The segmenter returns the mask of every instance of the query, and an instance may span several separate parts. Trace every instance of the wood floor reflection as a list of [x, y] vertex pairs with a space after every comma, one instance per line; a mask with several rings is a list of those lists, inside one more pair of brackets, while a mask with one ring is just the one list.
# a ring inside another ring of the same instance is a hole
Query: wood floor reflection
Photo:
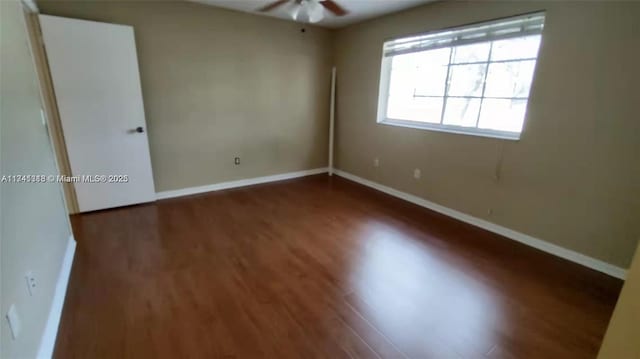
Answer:
[[72, 221], [78, 245], [55, 352], [55, 358], [595, 358], [622, 283], [607, 276], [339, 178], [321, 175], [311, 177], [74, 216]]

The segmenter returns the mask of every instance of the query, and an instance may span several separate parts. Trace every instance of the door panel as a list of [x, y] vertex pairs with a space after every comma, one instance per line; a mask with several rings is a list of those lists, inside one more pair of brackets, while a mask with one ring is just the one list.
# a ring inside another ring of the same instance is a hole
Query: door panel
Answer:
[[[44, 15], [39, 15], [41, 27], [67, 150], [73, 176], [128, 176], [128, 182], [109, 182], [120, 178], [97, 178], [98, 183], [78, 182], [74, 184], [80, 211], [83, 212], [146, 202], [155, 200], [155, 191], [151, 166], [133, 28], [128, 26], [95, 22]], [[135, 131], [139, 126], [144, 132]]]

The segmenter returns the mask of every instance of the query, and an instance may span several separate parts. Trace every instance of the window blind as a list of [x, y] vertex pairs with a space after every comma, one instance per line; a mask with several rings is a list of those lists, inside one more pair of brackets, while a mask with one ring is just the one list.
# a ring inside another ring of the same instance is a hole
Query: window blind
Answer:
[[457, 46], [490, 41], [541, 34], [544, 25], [545, 13], [535, 13], [515, 17], [442, 30], [414, 36], [391, 40], [384, 43], [383, 54], [386, 57], [409, 53], [431, 50], [440, 48]]

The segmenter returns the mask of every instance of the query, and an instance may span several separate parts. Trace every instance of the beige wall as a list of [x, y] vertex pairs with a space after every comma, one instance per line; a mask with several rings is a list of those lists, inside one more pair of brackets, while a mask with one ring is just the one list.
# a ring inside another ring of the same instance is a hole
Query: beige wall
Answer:
[[610, 322], [598, 356], [599, 359], [640, 359], [640, 246], [637, 250], [619, 299]]
[[[161, 191], [216, 183], [229, 180], [254, 177], [326, 166], [330, 69], [331, 65], [331, 34], [328, 30], [307, 26], [305, 33], [300, 32], [300, 24], [184, 2], [150, 1], [108, 1], [92, 2], [38, 1], [41, 13], [46, 14], [132, 25], [135, 32], [156, 190]], [[234, 156], [241, 156], [241, 166], [234, 166]]]
[[[338, 74], [336, 165], [340, 169], [489, 221], [533, 236], [622, 267], [627, 268], [640, 233], [640, 121], [638, 109], [640, 39], [640, 3], [590, 2], [451, 2], [436, 3], [345, 28], [336, 33], [335, 56]], [[524, 131], [521, 140], [517, 142], [380, 125], [376, 124], [377, 97], [382, 43], [384, 39], [544, 9], [548, 13]], [[422, 169], [422, 179], [417, 181], [412, 178], [413, 168]], [[380, 168], [373, 168], [374, 157], [380, 157]]]
[[[308, 26], [306, 34], [301, 33], [299, 24], [182, 2], [86, 2], [40, 1], [41, 13], [133, 25], [135, 29], [156, 185], [159, 191], [325, 166], [329, 69], [333, 61], [338, 67], [336, 164], [338, 168], [593, 257], [627, 268], [640, 231], [640, 162], [636, 158], [640, 151], [640, 128], [635, 101], [640, 75], [637, 19], [640, 14], [640, 3], [592, 2], [440, 2], [376, 19], [333, 32]], [[539, 10], [547, 10], [547, 19], [524, 132], [520, 141], [508, 141], [387, 126], [375, 124], [381, 45], [387, 38]], [[422, 180], [412, 178], [413, 168], [422, 169]], [[242, 158], [241, 166], [232, 165], [236, 154]], [[373, 168], [373, 158], [378, 157], [382, 166]]]
[[[0, 183], [0, 218], [1, 222], [0, 253], [0, 275], [1, 279], [0, 308], [2, 315], [0, 333], [0, 358], [35, 358], [51, 305], [55, 286], [70, 233], [70, 229], [60, 184], [24, 184]], [[40, 115], [41, 104], [35, 69], [28, 44], [28, 38], [20, 2], [4, 0], [0, 2], [0, 150], [0, 175], [25, 174], [57, 174], [50, 141]], [[22, 323], [21, 333], [16, 340], [12, 340], [5, 316], [11, 304], [15, 304]], [[29, 296], [24, 275], [32, 270], [38, 280], [38, 287], [34, 296]]]

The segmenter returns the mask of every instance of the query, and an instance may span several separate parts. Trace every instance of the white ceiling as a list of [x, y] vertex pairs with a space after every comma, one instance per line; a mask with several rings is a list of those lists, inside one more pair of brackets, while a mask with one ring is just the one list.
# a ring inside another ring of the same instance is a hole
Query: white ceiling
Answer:
[[[325, 18], [315, 25], [331, 28], [338, 28], [372, 18], [431, 2], [436, 0], [334, 0], [350, 13], [341, 17], [337, 17], [325, 10]], [[291, 17], [285, 12], [286, 4], [266, 13], [258, 12], [256, 10], [272, 2], [272, 0], [188, 0], [208, 5], [261, 15], [274, 17], [291, 20]]]

